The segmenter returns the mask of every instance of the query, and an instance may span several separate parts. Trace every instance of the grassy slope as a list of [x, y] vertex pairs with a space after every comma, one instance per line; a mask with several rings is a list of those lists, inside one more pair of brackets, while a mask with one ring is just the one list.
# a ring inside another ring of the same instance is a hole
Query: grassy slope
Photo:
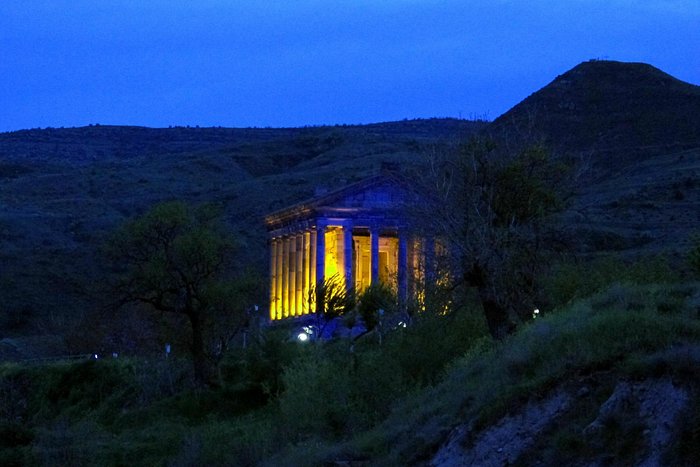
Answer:
[[[543, 432], [534, 452], [525, 453], [525, 458], [545, 460], [548, 465], [593, 461], [609, 454], [628, 456], [616, 460], [622, 465], [635, 460], [640, 451], [624, 451], [628, 442], [643, 450], [638, 440], [621, 439], [602, 446], [588, 446], [581, 436], [583, 429], [596, 418], [599, 406], [610, 394], [619, 380], [642, 380], [649, 377], [673, 376], [675, 382], [690, 389], [695, 398], [685, 412], [692, 422], [678, 420], [673, 432], [685, 441], [697, 435], [692, 428], [699, 419], [700, 386], [694, 376], [700, 368], [700, 288], [696, 285], [648, 286], [617, 285], [608, 290], [533, 322], [505, 341], [496, 345], [480, 340], [469, 349], [464, 357], [455, 361], [438, 384], [398, 401], [389, 417], [375, 428], [342, 445], [328, 445], [321, 449], [303, 446], [292, 449], [276, 460], [287, 458], [293, 462], [306, 457], [320, 464], [331, 459], [372, 459], [374, 465], [413, 465], [428, 462], [456, 425], [465, 424], [477, 433], [499, 421], [503, 416], [524, 406], [526, 402], [545, 398], [560, 386], [574, 393], [583, 386], [592, 385], [597, 404], [585, 401], [571, 409], [554, 431]], [[671, 446], [670, 465], [680, 465], [700, 458], [687, 459], [688, 446]]]
[[[270, 338], [264, 353], [244, 365], [232, 362], [224, 366], [226, 383], [221, 390], [191, 392], [186, 371], [175, 362], [117, 360], [30, 367], [6, 366], [0, 368], [0, 439], [0, 459], [5, 465], [36, 462], [46, 465], [154, 465], [169, 460], [179, 464], [234, 465], [265, 463], [272, 465], [321, 465], [329, 462], [365, 459], [376, 465], [415, 465], [428, 461], [454, 426], [467, 422], [477, 433], [529, 401], [545, 399], [559, 387], [575, 392], [583, 386], [591, 388], [591, 395], [577, 401], [552, 430], [541, 432], [536, 445], [520, 459], [545, 459], [550, 464], [591, 461], [615, 454], [621, 463], [633, 461], [644, 449], [634, 423], [605, 427], [611, 431], [602, 446], [588, 446], [580, 435], [619, 381], [671, 376], [677, 385], [687, 388], [694, 397], [682, 420], [672, 427], [679, 443], [669, 448], [670, 464], [680, 465], [700, 460], [693, 447], [700, 439], [692, 424], [700, 421], [700, 388], [694, 376], [700, 368], [700, 284], [618, 285], [532, 322], [498, 345], [478, 336], [473, 320], [455, 322], [447, 328], [418, 327], [409, 335], [395, 334], [387, 340], [379, 354], [374, 343], [368, 342], [356, 349], [356, 366], [341, 365], [349, 356], [342, 341], [328, 347], [303, 347]], [[285, 386], [266, 406], [264, 399], [254, 403], [256, 391], [244, 382], [260, 381], [260, 371], [278, 375], [281, 367]], [[432, 368], [433, 376], [408, 383], [417, 368]], [[412, 351], [421, 346], [421, 354], [434, 354], [428, 360]], [[274, 361], [282, 365], [276, 369], [265, 366]]]
[[515, 141], [521, 138], [542, 138], [560, 152], [580, 157], [586, 170], [582, 176], [581, 192], [566, 220], [575, 244], [586, 252], [613, 252], [631, 255], [664, 251], [677, 255], [686, 250], [688, 237], [696, 229], [700, 205], [700, 86], [683, 82], [647, 64], [589, 60], [564, 73], [496, 119], [487, 130]]

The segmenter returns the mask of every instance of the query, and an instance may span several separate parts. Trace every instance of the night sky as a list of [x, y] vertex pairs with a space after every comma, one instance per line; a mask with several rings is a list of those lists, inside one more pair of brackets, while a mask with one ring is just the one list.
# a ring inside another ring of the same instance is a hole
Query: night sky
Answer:
[[219, 0], [1, 0], [0, 5], [0, 131], [40, 127], [83, 126], [91, 123], [152, 126], [187, 125], [240, 127], [257, 126], [295, 126], [344, 123], [363, 123], [428, 117], [494, 118], [578, 63], [592, 58], [647, 62], [685, 81], [700, 85], [700, 0], [344, 0], [228, 1]]

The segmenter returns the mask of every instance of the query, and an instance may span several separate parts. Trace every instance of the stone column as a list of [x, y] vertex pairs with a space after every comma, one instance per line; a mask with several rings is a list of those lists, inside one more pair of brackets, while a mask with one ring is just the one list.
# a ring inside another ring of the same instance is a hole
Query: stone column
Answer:
[[270, 319], [274, 320], [276, 317], [277, 308], [276, 304], [277, 288], [277, 268], [276, 264], [277, 260], [277, 246], [278, 244], [277, 239], [273, 238], [270, 241], [270, 303], [269, 307]]
[[370, 246], [371, 256], [370, 260], [371, 266], [371, 284], [374, 285], [379, 284], [379, 230], [376, 226], [370, 229]]
[[355, 289], [353, 270], [354, 270], [353, 259], [353, 243], [352, 234], [353, 226], [351, 223], [343, 224], [343, 258], [346, 289], [349, 292]]
[[302, 298], [303, 292], [303, 268], [305, 253], [303, 242], [304, 233], [303, 232], [296, 235], [295, 239], [296, 241], [296, 279], [295, 304], [296, 314], [299, 315], [303, 314], [303, 302]]
[[399, 230], [398, 235], [398, 292], [399, 305], [401, 309], [405, 309], [407, 302], [407, 293], [408, 289], [407, 284], [408, 271], [407, 238], [406, 232]]
[[280, 319], [284, 316], [282, 315], [283, 305], [283, 247], [284, 243], [282, 238], [277, 238], [276, 241], [277, 245], [276, 252], [277, 257], [276, 262], [276, 307], [275, 305], [276, 313], [276, 319]]
[[[316, 233], [317, 240], [316, 241], [316, 286], [317, 290], [321, 288], [325, 279], [325, 236], [326, 224], [317, 224]], [[324, 312], [324, 305], [322, 301], [322, 297], [316, 296], [316, 311], [321, 313]]]
[[425, 286], [434, 286], [436, 281], [436, 272], [435, 249], [435, 243], [433, 237], [426, 237], [424, 240], [424, 265], [425, 273], [424, 277], [426, 282]]
[[282, 239], [283, 246], [282, 251], [282, 292], [281, 296], [282, 304], [282, 316], [285, 318], [289, 316], [289, 238], [287, 237]]
[[289, 312], [289, 316], [296, 316], [296, 260], [297, 256], [296, 245], [296, 235], [291, 235], [289, 238], [289, 290], [288, 294]]
[[[317, 266], [316, 262], [317, 254], [317, 233], [315, 229], [309, 232], [309, 238], [310, 242], [309, 249], [309, 289], [310, 291], [314, 289], [317, 283], [316, 279], [317, 277]], [[315, 303], [313, 302], [309, 304], [310, 312], [315, 312], [316, 310]]]
[[303, 273], [302, 278], [302, 290], [301, 295], [302, 309], [304, 314], [309, 314], [310, 306], [308, 302], [308, 295], [310, 280], [310, 233], [306, 231], [302, 234], [303, 250], [303, 262], [302, 269]]

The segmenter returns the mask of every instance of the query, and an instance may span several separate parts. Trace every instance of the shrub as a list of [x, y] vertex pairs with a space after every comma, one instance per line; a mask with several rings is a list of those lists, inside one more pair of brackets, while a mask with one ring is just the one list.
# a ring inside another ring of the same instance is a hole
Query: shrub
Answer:
[[418, 386], [435, 383], [441, 375], [444, 369], [452, 360], [464, 354], [476, 340], [488, 334], [483, 316], [479, 313], [462, 309], [443, 316], [432, 313], [421, 313], [415, 316], [411, 326], [397, 329], [387, 340], [385, 351], [396, 364], [394, 371], [398, 371], [405, 379]]
[[604, 289], [616, 282], [627, 282], [637, 284], [670, 283], [678, 281], [679, 277], [678, 273], [670, 267], [666, 258], [659, 256], [638, 259], [633, 262], [626, 263], [619, 259], [607, 257], [591, 261], [587, 263], [561, 262], [553, 267], [545, 283], [545, 294], [551, 306], [556, 307], [567, 304], [578, 298], [584, 298]]
[[397, 307], [397, 299], [396, 295], [388, 285], [381, 283], [371, 284], [358, 298], [356, 309], [363, 321], [365, 326], [368, 331], [374, 329], [378, 324], [381, 318], [380, 313], [391, 314], [396, 313]]
[[268, 329], [259, 341], [254, 342], [243, 352], [230, 352], [222, 362], [220, 366], [222, 381], [225, 388], [246, 392], [256, 406], [278, 396], [282, 392], [283, 386], [282, 375], [285, 368], [289, 366], [304, 350], [298, 343], [289, 341], [287, 329]]
[[350, 399], [351, 379], [349, 360], [343, 364], [338, 361], [331, 361], [320, 352], [315, 352], [305, 358], [301, 358], [284, 371], [283, 378], [285, 390], [280, 397], [279, 404], [285, 429], [289, 430], [288, 438], [304, 439], [311, 436], [323, 437], [327, 436], [334, 437], [348, 433], [348, 428], [354, 424], [353, 420], [358, 414]]

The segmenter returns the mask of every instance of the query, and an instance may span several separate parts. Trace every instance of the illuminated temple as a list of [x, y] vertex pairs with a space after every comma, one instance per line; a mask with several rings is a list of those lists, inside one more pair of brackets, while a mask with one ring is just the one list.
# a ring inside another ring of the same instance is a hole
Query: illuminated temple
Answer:
[[415, 242], [402, 215], [402, 207], [409, 197], [408, 192], [401, 184], [381, 174], [268, 215], [265, 220], [269, 234], [270, 256], [270, 319], [277, 320], [316, 312], [316, 304], [310, 300], [310, 291], [327, 278], [333, 277], [345, 287], [360, 292], [373, 283], [380, 282], [391, 286], [396, 291], [400, 304], [405, 302], [414, 271], [409, 272], [409, 263], [413, 269], [413, 253]]

